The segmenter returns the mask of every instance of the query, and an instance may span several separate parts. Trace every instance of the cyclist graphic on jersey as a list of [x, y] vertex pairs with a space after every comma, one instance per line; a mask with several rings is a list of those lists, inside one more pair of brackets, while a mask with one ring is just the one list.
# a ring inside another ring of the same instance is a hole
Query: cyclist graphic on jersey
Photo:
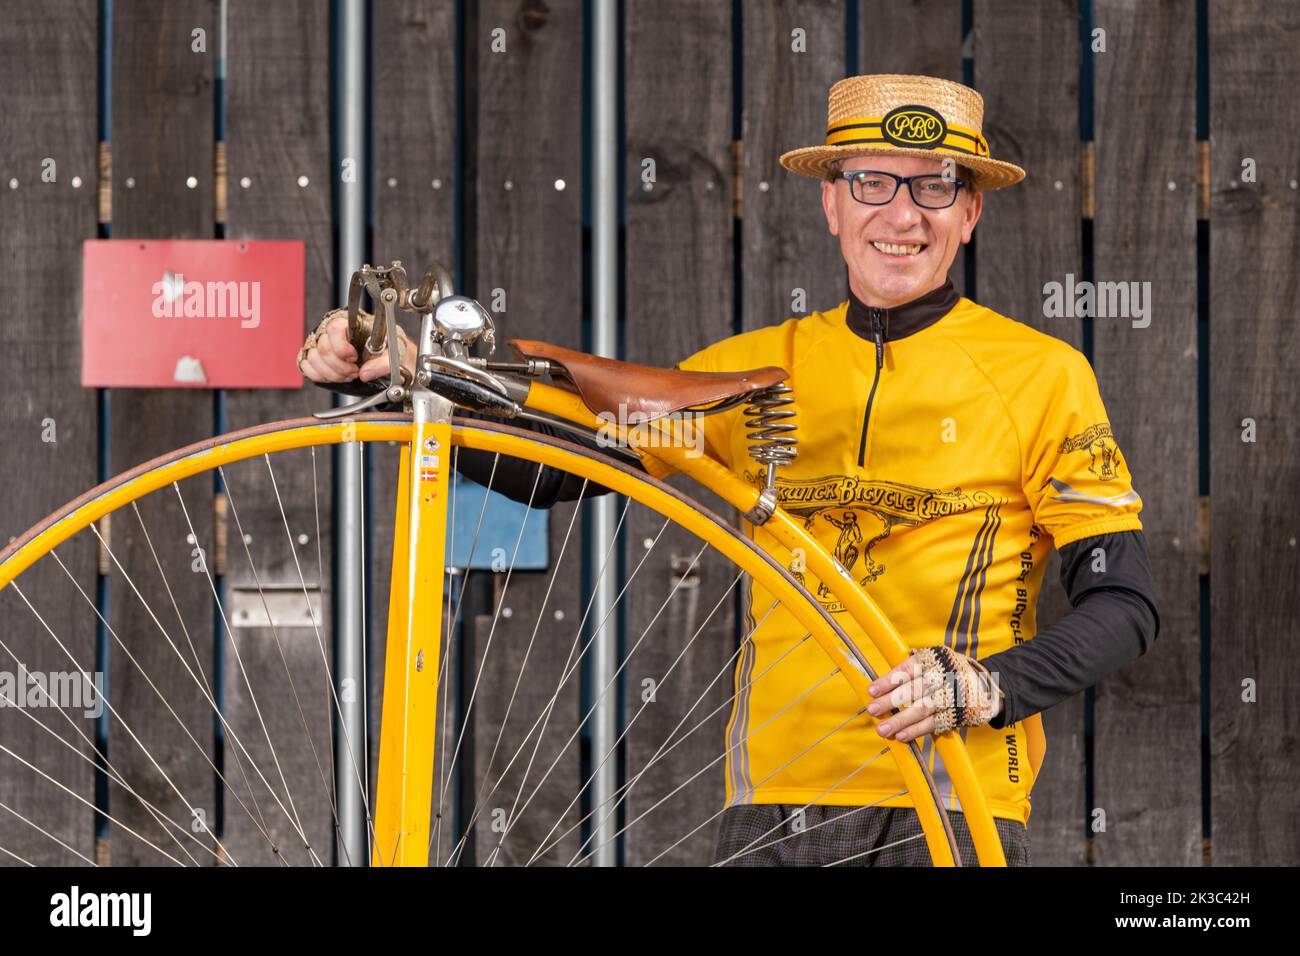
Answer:
[[1063, 441], [1058, 449], [1058, 454], [1064, 454], [1075, 451], [1084, 451], [1090, 455], [1089, 471], [1103, 481], [1110, 481], [1119, 476], [1120, 454], [1109, 423], [1101, 422], [1094, 424], [1079, 434], [1068, 437]]
[[[823, 512], [822, 516], [831, 524], [841, 530], [833, 550], [833, 556], [839, 565], [851, 573], [859, 555], [859, 546], [862, 541], [862, 535], [855, 513], [846, 510], [839, 521], [830, 512]], [[822, 598], [830, 597], [830, 592], [824, 583], [819, 583], [818, 596]]]

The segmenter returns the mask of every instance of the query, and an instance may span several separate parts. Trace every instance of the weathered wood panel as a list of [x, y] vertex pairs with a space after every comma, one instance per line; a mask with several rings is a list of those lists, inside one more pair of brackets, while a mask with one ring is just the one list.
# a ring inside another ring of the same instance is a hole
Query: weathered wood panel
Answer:
[[[1291, 703], [1300, 672], [1295, 642], [1300, 587], [1295, 510], [1300, 474], [1296, 421], [1300, 418], [1300, 345], [1294, 313], [1300, 256], [1299, 119], [1294, 98], [1300, 75], [1293, 39], [1300, 34], [1300, 8], [1257, 1], [1209, 4], [1211, 180], [1210, 307], [1210, 435], [1212, 503], [1210, 713], [1212, 860], [1215, 865], [1293, 866], [1300, 861], [1300, 829], [1297, 824], [1297, 728]], [[1256, 181], [1243, 182], [1243, 163], [1253, 160]], [[1253, 426], [1253, 443], [1243, 440]]]
[[[213, 87], [217, 34], [217, 4], [211, 0], [187, 0], [164, 6], [122, 4], [115, 6], [113, 30], [113, 238], [210, 238], [213, 233]], [[214, 821], [213, 767], [181, 728], [181, 723], [210, 751], [212, 709], [121, 573], [113, 569], [111, 624], [170, 702], [181, 722], [159, 717], [159, 701], [141, 673], [115, 647], [111, 659], [111, 696], [125, 720], [163, 767], [175, 790], [114, 724], [110, 756], [132, 782], [172, 820], [188, 828], [199, 810], [207, 827]], [[141, 504], [140, 511], [177, 602], [185, 629], [172, 613], [163, 626], [192, 666], [212, 678], [213, 595], [193, 549], [212, 555], [210, 479], [193, 479], [181, 486], [196, 538], [194, 542], [174, 491], [165, 488]], [[112, 391], [110, 472], [115, 473], [211, 434], [213, 394], [207, 389], [117, 390]], [[113, 526], [113, 547], [128, 575], [155, 608], [170, 609], [149, 545], [133, 515], [124, 515]], [[157, 844], [159, 826], [118, 787], [110, 789], [113, 814]], [[145, 845], [118, 831], [112, 840], [114, 864], [165, 862]], [[208, 331], [195, 326], [196, 349]], [[195, 51], [200, 29], [205, 52]]]
[[[545, 4], [484, 0], [465, 40], [476, 86], [474, 112], [466, 115], [468, 164], [474, 167], [472, 232], [461, 238], [474, 257], [466, 291], [494, 313], [500, 343], [515, 337], [541, 339], [572, 347], [582, 346], [583, 230], [582, 106], [583, 102], [583, 4], [575, 0]], [[582, 575], [572, 570], [560, 576], [543, 611], [549, 572], [514, 572], [509, 583], [508, 605], [525, 610], [498, 621], [479, 696], [489, 687], [508, 692], [519, 676], [537, 614], [563, 610], [571, 622], [577, 619]], [[528, 719], [502, 729], [498, 715], [480, 699], [472, 713], [476, 771], [500, 734], [502, 752], [512, 755], [554, 691], [538, 664], [568, 652], [568, 629], [543, 627], [512, 709]], [[565, 810], [580, 785], [579, 747], [569, 746], [528, 813], [533, 821], [565, 819], [564, 829], [578, 818], [577, 805]], [[564, 742], [577, 728], [578, 684], [574, 680], [554, 710], [546, 737]], [[547, 519], [552, 561], [557, 555], [570, 511], [558, 508], [553, 515], [533, 514], [528, 525]], [[475, 823], [480, 856], [494, 844], [488, 816]], [[581, 542], [581, 517], [570, 549]], [[480, 625], [473, 637], [485, 638]], [[503, 544], [508, 558], [513, 542]]]
[[830, 309], [847, 298], [846, 268], [839, 252], [839, 240], [830, 234], [821, 202], [821, 184], [786, 171], [777, 161], [783, 152], [824, 141], [827, 90], [844, 75], [845, 3], [808, 0], [747, 5], [744, 10], [743, 121], [742, 330], [778, 324], [790, 316]]
[[1149, 326], [1134, 327], [1135, 318], [1094, 318], [1094, 367], [1114, 432], [1144, 503], [1142, 518], [1159, 599], [1162, 631], [1150, 654], [1097, 685], [1094, 730], [1095, 808], [1105, 812], [1106, 831], [1094, 833], [1095, 861], [1113, 865], [1194, 865], [1200, 863], [1199, 558], [1196, 423], [1196, 259], [1195, 24], [1189, 4], [1178, 2], [1135, 4], [1098, 0], [1094, 25], [1106, 32], [1106, 52], [1095, 53], [1096, 208], [1094, 234], [1095, 281], [1138, 282], [1149, 310]]
[[958, 82], [962, 82], [961, 43], [961, 4], [945, 0], [859, 0], [860, 52], [860, 73], [920, 74], [940, 77]]
[[[265, 6], [252, 0], [235, 0], [227, 10], [227, 240], [294, 239], [305, 242], [305, 316], [268, 316], [269, 321], [292, 322], [306, 333], [334, 303], [334, 272], [331, 218], [329, 24], [310, 0]], [[252, 751], [321, 859], [329, 862], [333, 830], [331, 714], [334, 708], [326, 663], [331, 645], [328, 602], [320, 603], [319, 633], [311, 627], [261, 628], [239, 626], [232, 634], [219, 635], [226, 644], [226, 713], [232, 729]], [[257, 588], [286, 588], [297, 593], [329, 588], [331, 456], [327, 448], [318, 451], [304, 451], [272, 456], [274, 483], [263, 459], [227, 468], [227, 494], [237, 515], [228, 513], [227, 593], [256, 595]], [[226, 401], [228, 430], [282, 418], [302, 417], [329, 405], [329, 394], [309, 385], [299, 390], [231, 390]], [[274, 863], [273, 850], [248, 814], [229, 798], [225, 811], [227, 847], [243, 862]], [[266, 820], [260, 824], [279, 838], [289, 860], [308, 861], [300, 839], [284, 840], [289, 822], [264, 791], [258, 795]], [[227, 742], [226, 779], [248, 801], [237, 749]], [[283, 784], [268, 753], [272, 745], [284, 775]], [[317, 508], [321, 513], [321, 541], [317, 541]], [[261, 601], [253, 598], [253, 611], [261, 616]]]
[[[9, 393], [0, 405], [0, 487], [0, 542], [5, 542], [95, 483], [97, 434], [95, 394], [79, 388], [79, 286], [70, 278], [78, 275], [82, 241], [96, 235], [96, 4], [87, 0], [64, 0], [39, 7], [19, 7], [8, 12], [0, 43], [0, 169], [0, 293], [11, 315], [0, 330]], [[6, 624], [1, 638], [18, 660], [0, 649], [0, 671], [17, 678], [19, 662], [30, 672], [94, 670], [94, 613], [54, 561], [47, 559], [15, 582], [76, 659], [71, 663], [11, 586], [0, 593], [0, 611]], [[0, 710], [3, 744], [86, 799], [93, 801], [93, 766], [84, 759], [93, 749], [53, 709]], [[93, 859], [93, 811], [5, 754], [0, 761], [0, 800], [85, 855]], [[0, 846], [37, 865], [78, 864], [77, 857], [11, 814], [0, 815]], [[58, 550], [64, 564], [93, 600], [95, 590], [94, 540], [86, 533]], [[95, 725], [77, 709], [63, 710], [92, 741]], [[34, 717], [75, 748], [61, 747], [27, 715]], [[55, 162], [53, 182], [41, 178], [48, 162]], [[0, 865], [16, 862], [6, 855]]]
[[[976, 84], [985, 101], [984, 130], [993, 155], [1026, 168], [1026, 179], [1013, 187], [986, 193], [976, 236], [979, 303], [1081, 348], [1081, 325], [1078, 319], [1043, 319], [1043, 284], [1081, 273], [1080, 145], [1077, 110], [1079, 59], [1077, 4], [1072, 0], [1013, 5], [977, 0], [974, 12]], [[1083, 694], [1052, 707], [1042, 718], [1048, 741], [1046, 761], [1034, 785], [1030, 831], [1034, 863], [1044, 865], [1079, 865], [1085, 861], [1085, 758]], [[1038, 628], [1049, 626], [1071, 610], [1059, 578], [1060, 558], [1053, 552], [1046, 569], [1037, 609]]]
[[[734, 331], [733, 212], [731, 189], [731, 51], [733, 23], [729, 4], [631, 3], [626, 8], [625, 60], [626, 64], [626, 355], [633, 362], [669, 366]], [[721, 808], [725, 794], [721, 762], [673, 797], [672, 811], [658, 810], [626, 834], [626, 859], [630, 866], [644, 863]], [[631, 820], [723, 751], [723, 733], [721, 725], [702, 729], [657, 763], [630, 794], [626, 812]], [[646, 628], [673, 585], [673, 558], [698, 552], [697, 539], [675, 527], [664, 532], [644, 566], [626, 618], [629, 646]], [[718, 613], [670, 678], [679, 702], [695, 700], [734, 651], [734, 614], [730, 603]], [[674, 599], [628, 667], [629, 707], [636, 711], [642, 678], [661, 679], [688, 639], [685, 601]], [[640, 772], [682, 715], [672, 702], [658, 703], [633, 727], [626, 743], [628, 779]], [[664, 520], [640, 507], [629, 516], [628, 568], [645, 556], [643, 542], [657, 536]], [[673, 864], [706, 864], [712, 859], [716, 820], [659, 862]], [[709, 553], [697, 569], [704, 582], [727, 578], [730, 564]], [[726, 681], [710, 687], [703, 714], [727, 699]], [[654, 162], [654, 183], [642, 181], [647, 159]], [[666, 322], [668, 316], [690, 317]]]

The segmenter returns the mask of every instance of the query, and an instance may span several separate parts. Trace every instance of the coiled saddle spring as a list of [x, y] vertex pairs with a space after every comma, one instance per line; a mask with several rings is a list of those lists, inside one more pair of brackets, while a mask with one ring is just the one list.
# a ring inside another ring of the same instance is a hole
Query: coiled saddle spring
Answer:
[[756, 391], [744, 411], [747, 421], [748, 438], [754, 443], [749, 445], [749, 451], [755, 461], [769, 466], [769, 484], [776, 468], [792, 461], [797, 455], [797, 438], [792, 434], [797, 427], [791, 420], [796, 416], [796, 410], [784, 407], [794, 404], [793, 389], [783, 383]]

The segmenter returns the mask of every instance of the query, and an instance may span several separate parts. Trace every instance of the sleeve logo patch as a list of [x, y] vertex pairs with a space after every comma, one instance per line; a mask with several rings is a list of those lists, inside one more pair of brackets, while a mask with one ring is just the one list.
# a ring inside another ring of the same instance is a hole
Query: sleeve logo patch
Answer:
[[1058, 455], [1076, 451], [1084, 451], [1090, 455], [1089, 471], [1102, 481], [1109, 481], [1118, 477], [1121, 463], [1121, 457], [1110, 426], [1106, 421], [1091, 425], [1083, 431], [1064, 440], [1058, 449]]
[[895, 146], [906, 148], [933, 148], [942, 142], [947, 133], [946, 123], [940, 114], [931, 108], [919, 105], [899, 106], [884, 116], [881, 125], [883, 138]]

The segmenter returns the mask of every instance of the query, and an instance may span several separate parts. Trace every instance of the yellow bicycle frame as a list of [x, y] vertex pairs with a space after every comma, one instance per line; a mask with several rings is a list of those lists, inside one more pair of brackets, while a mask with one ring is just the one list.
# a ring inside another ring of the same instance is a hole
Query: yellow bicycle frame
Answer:
[[414, 422], [410, 442], [402, 447], [393, 554], [372, 860], [374, 865], [427, 866], [437, 717], [438, 676], [440, 668], [447, 509], [451, 439], [450, 423]]

